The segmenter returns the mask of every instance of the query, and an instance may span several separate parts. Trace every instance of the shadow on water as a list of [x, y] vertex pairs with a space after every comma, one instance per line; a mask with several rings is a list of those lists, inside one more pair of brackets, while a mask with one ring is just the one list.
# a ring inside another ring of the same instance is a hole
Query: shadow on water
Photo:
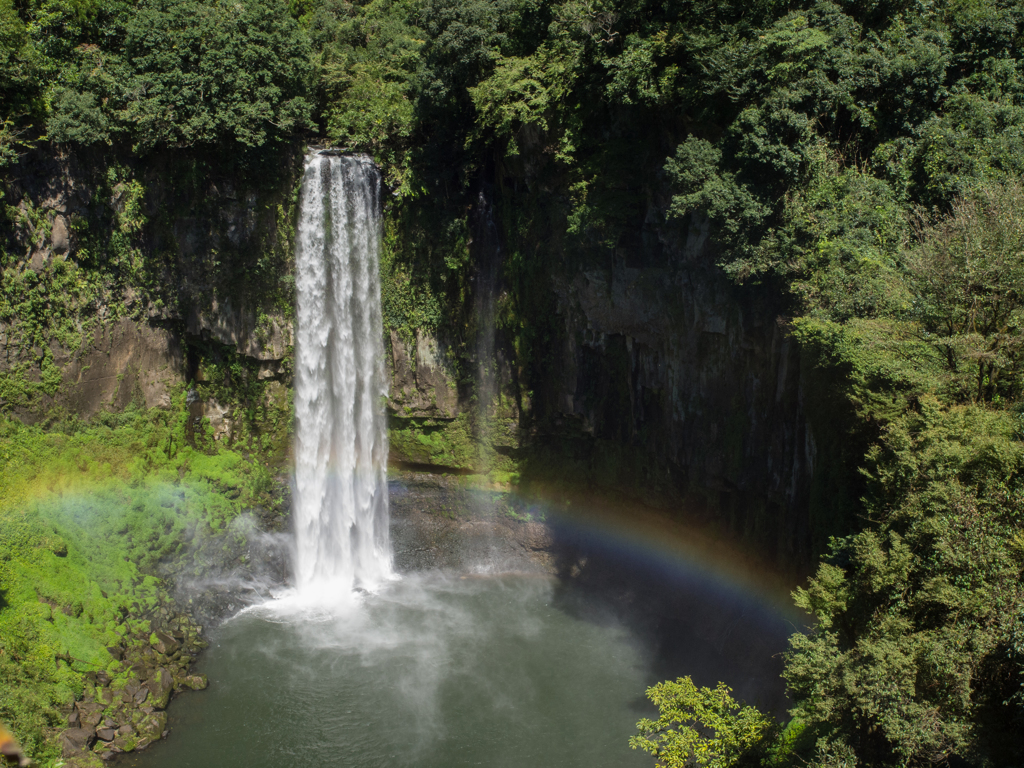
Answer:
[[685, 553], [659, 551], [609, 535], [600, 529], [583, 527], [568, 517], [548, 519], [554, 532], [554, 548], [557, 576], [556, 605], [577, 618], [602, 623], [618, 621], [636, 637], [649, 664], [650, 683], [689, 675], [697, 685], [714, 687], [720, 680], [733, 688], [735, 697], [784, 718], [788, 703], [781, 674], [789, 636], [798, 629], [798, 615], [715, 568], [714, 564], [687, 557]]

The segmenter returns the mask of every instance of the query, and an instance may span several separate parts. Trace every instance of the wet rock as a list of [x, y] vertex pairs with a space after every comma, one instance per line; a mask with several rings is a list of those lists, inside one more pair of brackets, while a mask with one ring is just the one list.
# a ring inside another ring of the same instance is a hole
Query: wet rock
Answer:
[[89, 727], [67, 729], [62, 733], [60, 738], [62, 751], [62, 755], [66, 758], [72, 757], [86, 751], [95, 741], [96, 737], [96, 733], [94, 729]]
[[138, 732], [141, 740], [155, 741], [161, 738], [167, 726], [167, 712], [159, 711], [148, 715], [139, 723]]
[[166, 668], [160, 667], [155, 672], [154, 677], [146, 684], [152, 696], [150, 704], [157, 709], [162, 709], [166, 707], [171, 695], [173, 688], [173, 676]]
[[[451, 419], [456, 417], [460, 411], [458, 399], [457, 378], [447, 359], [445, 352], [434, 337], [417, 329], [414, 344], [410, 347], [397, 331], [390, 332], [392, 380], [388, 408], [394, 413], [406, 417]], [[402, 456], [402, 460], [416, 461], [429, 456]]]
[[137, 741], [134, 736], [130, 735], [121, 735], [109, 744], [111, 751], [118, 752], [130, 752], [135, 750], [137, 745]]
[[553, 545], [553, 537], [551, 529], [548, 525], [534, 521], [525, 523], [521, 526], [520, 539], [527, 548], [533, 551], [546, 551], [552, 549]]
[[180, 647], [180, 643], [169, 634], [159, 630], [153, 633], [151, 643], [157, 652], [164, 655], [170, 655], [177, 651]]
[[208, 685], [208, 680], [206, 674], [198, 674], [196, 675], [190, 675], [184, 678], [184, 684], [193, 690], [204, 690]]

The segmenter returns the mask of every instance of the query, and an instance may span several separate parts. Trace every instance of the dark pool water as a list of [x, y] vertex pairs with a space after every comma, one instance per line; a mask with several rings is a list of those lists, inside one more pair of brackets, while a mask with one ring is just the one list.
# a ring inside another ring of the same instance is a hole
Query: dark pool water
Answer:
[[[412, 493], [408, 511], [393, 491], [392, 536], [402, 577], [377, 592], [314, 606], [290, 598], [249, 609], [216, 629], [197, 669], [210, 677], [209, 689], [180, 696], [170, 704], [170, 736], [141, 753], [121, 757], [118, 764], [143, 768], [246, 768], [250, 766], [458, 768], [468, 766], [523, 768], [651, 768], [653, 759], [627, 746], [638, 719], [655, 714], [643, 691], [658, 681], [690, 674], [699, 686], [727, 682], [737, 697], [784, 718], [787, 702], [780, 674], [787, 638], [802, 622], [768, 572], [738, 568], [735, 555], [685, 531], [679, 533], [632, 518], [624, 528], [549, 517], [555, 539], [546, 575], [539, 573], [502, 537], [483, 540], [449, 521], [452, 531], [436, 530], [444, 518], [419, 520], [412, 510], [432, 501]], [[430, 552], [434, 559], [422, 562], [408, 553]], [[458, 544], [451, 552], [442, 545], [450, 539]]]

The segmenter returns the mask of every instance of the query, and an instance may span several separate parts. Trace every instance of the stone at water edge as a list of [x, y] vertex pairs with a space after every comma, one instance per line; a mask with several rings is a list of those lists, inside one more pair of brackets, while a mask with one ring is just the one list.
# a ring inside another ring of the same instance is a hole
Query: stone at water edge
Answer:
[[157, 711], [146, 716], [138, 725], [138, 731], [140, 738], [140, 742], [145, 741], [151, 742], [159, 740], [162, 736], [167, 727], [167, 713], [162, 711]]
[[94, 742], [96, 738], [96, 731], [91, 727], [85, 727], [83, 728], [74, 728], [65, 730], [61, 735], [61, 744], [63, 757], [68, 758], [80, 754], [88, 749]]
[[208, 685], [208, 677], [204, 674], [198, 674], [194, 675], [190, 675], [184, 678], [184, 684], [193, 690], [197, 691], [205, 689]]
[[155, 672], [153, 677], [146, 685], [151, 695], [150, 705], [156, 709], [164, 709], [168, 704], [173, 688], [174, 682], [172, 674], [164, 667], [158, 667]]
[[159, 630], [151, 634], [150, 643], [158, 653], [169, 656], [179, 649], [181, 645], [178, 641], [169, 634]]

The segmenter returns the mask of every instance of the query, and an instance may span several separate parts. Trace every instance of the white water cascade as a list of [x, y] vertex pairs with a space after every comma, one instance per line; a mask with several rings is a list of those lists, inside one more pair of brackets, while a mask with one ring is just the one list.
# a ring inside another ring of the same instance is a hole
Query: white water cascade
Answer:
[[383, 398], [388, 393], [384, 369], [378, 255], [380, 235], [380, 175], [370, 159], [315, 152], [307, 157], [302, 187], [296, 249], [297, 325], [295, 400], [296, 425], [295, 466], [296, 577], [299, 594], [330, 599], [358, 588], [372, 589], [392, 576], [386, 471], [388, 450]]

